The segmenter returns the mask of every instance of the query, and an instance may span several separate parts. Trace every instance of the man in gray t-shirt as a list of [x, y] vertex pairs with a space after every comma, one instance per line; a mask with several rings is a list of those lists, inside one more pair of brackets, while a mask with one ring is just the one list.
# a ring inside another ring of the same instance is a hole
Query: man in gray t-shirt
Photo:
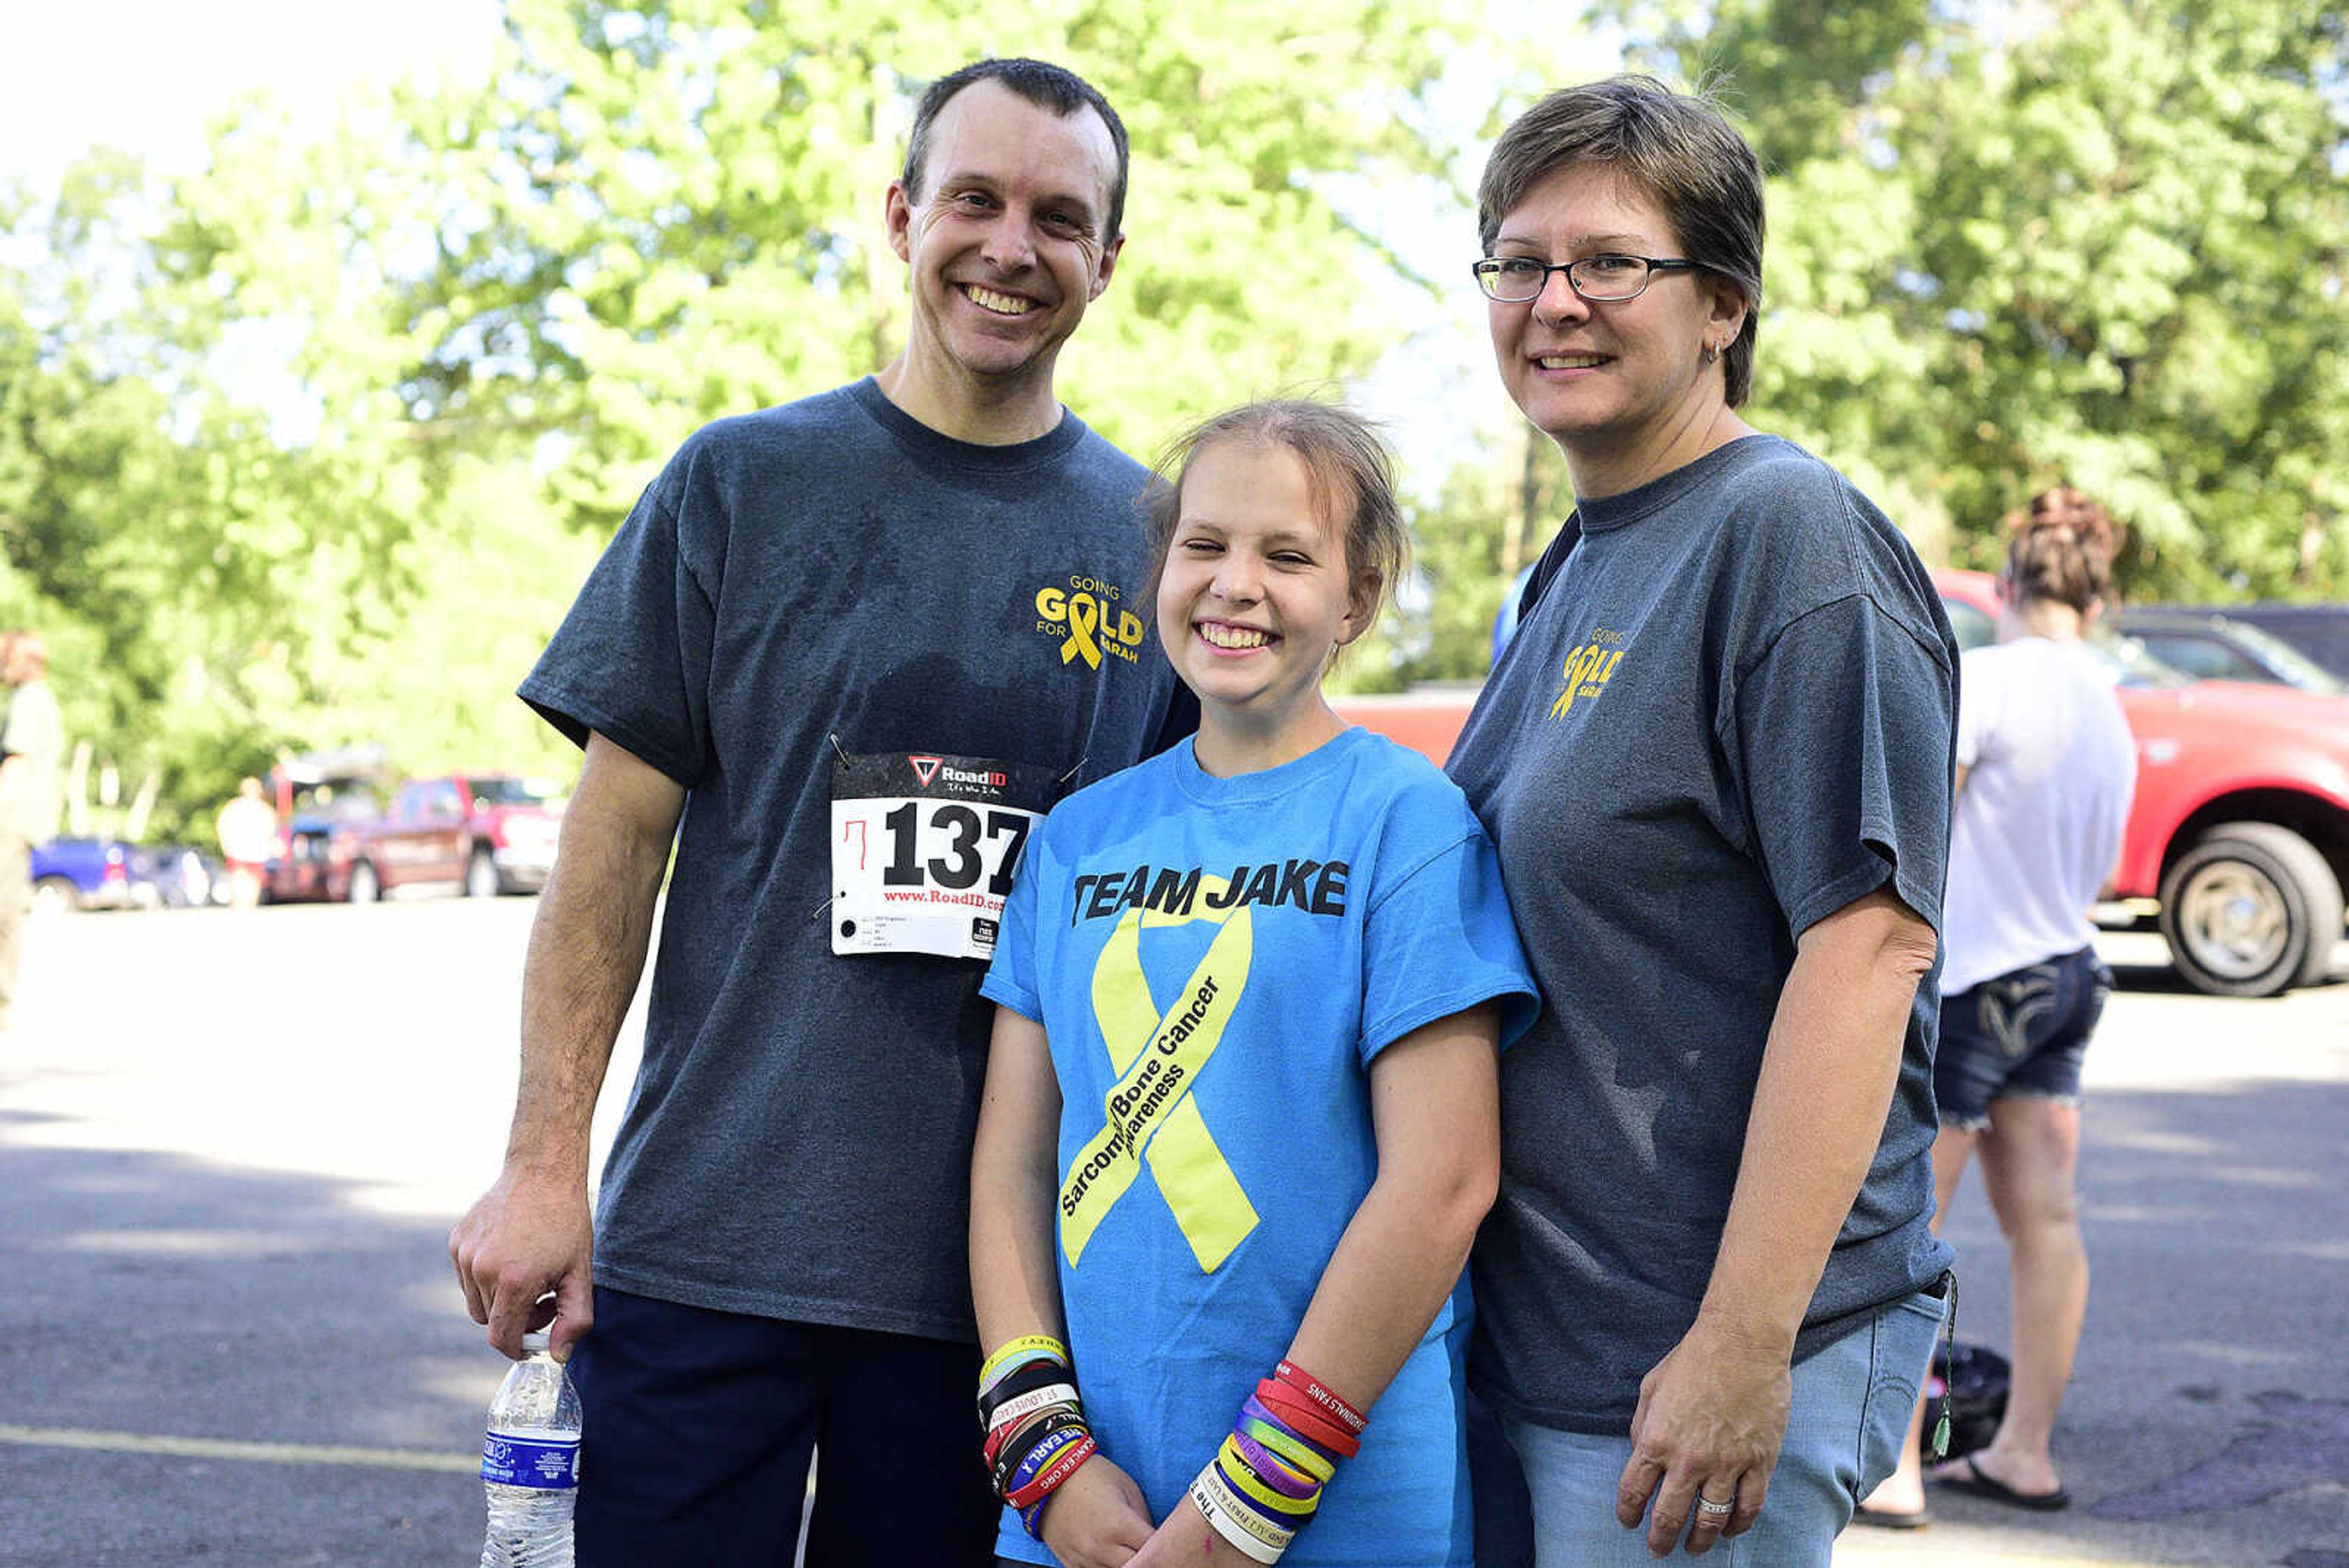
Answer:
[[[994, 1516], [972, 1415], [978, 1367], [965, 1256], [968, 1164], [989, 1012], [976, 991], [1025, 832], [1060, 793], [1137, 761], [1178, 732], [1171, 670], [1148, 643], [1148, 554], [1135, 505], [1147, 476], [1057, 401], [1055, 356], [1109, 281], [1120, 249], [1126, 142], [1113, 110], [1076, 77], [1031, 60], [990, 60], [935, 83], [918, 109], [905, 174], [888, 189], [889, 240], [912, 272], [913, 319], [905, 354], [873, 379], [698, 431], [645, 493], [521, 694], [586, 751], [524, 973], [523, 1075], [504, 1173], [450, 1238], [469, 1307], [509, 1355], [551, 1290], [554, 1351], [574, 1358], [591, 1447], [576, 1517], [580, 1563], [792, 1562], [812, 1445], [823, 1450], [804, 1559], [808, 1564], [990, 1562]], [[673, 837], [676, 851], [649, 1002], [644, 1059], [589, 1231], [586, 1135], [614, 1038], [639, 974]]]

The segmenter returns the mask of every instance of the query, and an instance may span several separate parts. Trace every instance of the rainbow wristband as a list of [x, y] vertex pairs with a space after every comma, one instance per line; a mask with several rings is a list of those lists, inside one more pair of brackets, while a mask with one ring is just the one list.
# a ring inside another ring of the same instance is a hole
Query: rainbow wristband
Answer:
[[1319, 1487], [1303, 1498], [1282, 1492], [1238, 1456], [1229, 1438], [1214, 1462], [1224, 1480], [1244, 1501], [1275, 1523], [1293, 1530], [1299, 1528], [1312, 1517], [1319, 1505]]
[[1226, 1439], [1226, 1451], [1273, 1489], [1292, 1499], [1304, 1500], [1317, 1496], [1323, 1481], [1305, 1473], [1270, 1451], [1243, 1431], [1237, 1429]]
[[1244, 1405], [1234, 1430], [1253, 1439], [1278, 1459], [1318, 1482], [1326, 1482], [1336, 1474], [1337, 1457], [1302, 1438], [1252, 1396]]

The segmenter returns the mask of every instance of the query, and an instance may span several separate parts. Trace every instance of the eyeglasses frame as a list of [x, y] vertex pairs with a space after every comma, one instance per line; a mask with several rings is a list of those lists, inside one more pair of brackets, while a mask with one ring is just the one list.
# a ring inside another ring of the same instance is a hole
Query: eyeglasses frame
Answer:
[[[1652, 284], [1658, 273], [1704, 269], [1704, 265], [1686, 258], [1638, 256], [1626, 253], [1605, 252], [1562, 264], [1540, 262], [1530, 256], [1482, 256], [1471, 268], [1481, 293], [1495, 304], [1533, 304], [1545, 293], [1551, 274], [1565, 273], [1570, 288], [1585, 302], [1596, 304], [1624, 303], [1641, 296]], [[1617, 296], [1593, 295], [1578, 282], [1573, 270], [1588, 263], [1601, 260], [1637, 260], [1646, 266], [1639, 288], [1629, 294]], [[1519, 299], [1505, 299], [1494, 294], [1487, 283], [1488, 271], [1503, 263], [1533, 265], [1542, 267], [1542, 278], [1534, 294]]]

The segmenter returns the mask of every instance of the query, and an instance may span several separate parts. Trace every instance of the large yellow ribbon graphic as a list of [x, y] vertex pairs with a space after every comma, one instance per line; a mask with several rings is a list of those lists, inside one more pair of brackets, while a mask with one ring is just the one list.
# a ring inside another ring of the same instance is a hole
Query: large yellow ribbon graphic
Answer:
[[1063, 663], [1071, 662], [1081, 654], [1091, 668], [1099, 669], [1102, 653], [1094, 636], [1103, 618], [1102, 607], [1087, 594], [1071, 594], [1067, 602], [1067, 618], [1071, 635], [1063, 644], [1061, 655]]
[[[1104, 1101], [1105, 1124], [1080, 1151], [1061, 1192], [1061, 1240], [1070, 1263], [1075, 1266], [1096, 1228], [1135, 1181], [1143, 1159], [1203, 1270], [1212, 1272], [1256, 1226], [1258, 1216], [1209, 1132], [1191, 1094], [1199, 1072], [1216, 1050], [1244, 990], [1253, 952], [1250, 909], [1208, 909], [1204, 896], [1228, 890], [1222, 879], [1204, 878], [1190, 910], [1128, 909], [1121, 919], [1096, 962], [1092, 984], [1093, 1009], [1118, 1081]], [[1169, 1007], [1162, 1010], [1153, 998], [1139, 958], [1142, 929], [1182, 924], [1206, 919], [1223, 927]]]

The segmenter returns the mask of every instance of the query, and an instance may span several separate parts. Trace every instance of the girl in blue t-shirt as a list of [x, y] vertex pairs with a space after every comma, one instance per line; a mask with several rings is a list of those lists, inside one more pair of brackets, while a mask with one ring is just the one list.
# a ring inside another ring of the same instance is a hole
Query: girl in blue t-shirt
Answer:
[[1464, 1568], [1472, 1561], [1460, 1357], [1470, 1319], [1462, 1266], [1497, 1183], [1496, 1048], [1531, 1020], [1535, 998], [1485, 836], [1456, 789], [1427, 760], [1340, 720], [1321, 691], [1334, 652], [1370, 628], [1402, 563], [1405, 537], [1383, 449], [1361, 421], [1317, 402], [1255, 403], [1209, 421], [1174, 446], [1152, 497], [1160, 645], [1202, 707], [1195, 738], [1064, 801], [1028, 842], [983, 993], [999, 1003], [974, 1153], [970, 1240], [987, 1460], [1008, 1507], [998, 1549], [1007, 1560], [1077, 1568], [1265, 1563]]

